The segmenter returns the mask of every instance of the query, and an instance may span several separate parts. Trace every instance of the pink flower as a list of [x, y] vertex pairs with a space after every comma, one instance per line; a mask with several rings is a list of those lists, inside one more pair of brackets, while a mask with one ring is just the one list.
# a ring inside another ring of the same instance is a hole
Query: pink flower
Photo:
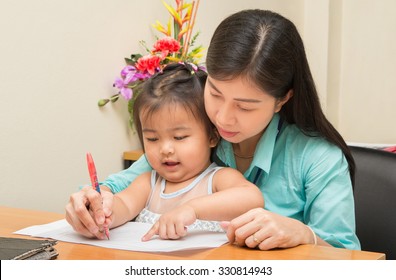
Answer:
[[124, 77], [131, 73], [131, 72], [134, 73], [136, 72], [136, 68], [134, 66], [128, 65], [124, 67], [121, 71], [121, 76]]
[[159, 56], [153, 55], [147, 55], [138, 59], [138, 60], [135, 65], [136, 69], [142, 72], [144, 72], [146, 71], [152, 75], [153, 75], [160, 66], [161, 59]]
[[130, 65], [126, 65], [121, 71], [121, 76], [123, 79], [124, 84], [132, 84], [138, 80], [144, 80], [148, 79], [151, 75], [148, 73], [147, 72], [143, 73], [139, 71], [136, 67]]
[[133, 93], [132, 89], [128, 87], [128, 83], [125, 83], [123, 79], [117, 77], [113, 85], [115, 87], [119, 89], [120, 90], [120, 94], [127, 100], [130, 100], [132, 97]]

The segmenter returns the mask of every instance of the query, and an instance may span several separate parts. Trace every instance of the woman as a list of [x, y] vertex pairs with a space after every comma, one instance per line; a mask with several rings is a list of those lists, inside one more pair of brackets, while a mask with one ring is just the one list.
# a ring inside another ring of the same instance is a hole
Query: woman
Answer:
[[[265, 208], [253, 209], [229, 222], [223, 223], [230, 241], [241, 246], [256, 247], [262, 250], [293, 247], [302, 244], [316, 244], [353, 249], [361, 249], [355, 231], [354, 205], [352, 188], [354, 169], [354, 162], [346, 143], [323, 114], [308, 63], [302, 41], [294, 24], [278, 14], [262, 10], [245, 10], [229, 16], [217, 28], [212, 38], [208, 51], [206, 65], [209, 74], [204, 93], [206, 112], [223, 138], [217, 148], [215, 156], [217, 162], [238, 169], [250, 181], [258, 186], [266, 199]], [[93, 201], [94, 192], [87, 194], [79, 192], [72, 195], [66, 211], [69, 222], [80, 232], [99, 230], [84, 206], [91, 202], [100, 215], [95, 216], [97, 225], [104, 221], [102, 209], [98, 198]], [[138, 174], [151, 169], [143, 157], [128, 169], [109, 177], [103, 184], [103, 188], [117, 192], [125, 188]]]

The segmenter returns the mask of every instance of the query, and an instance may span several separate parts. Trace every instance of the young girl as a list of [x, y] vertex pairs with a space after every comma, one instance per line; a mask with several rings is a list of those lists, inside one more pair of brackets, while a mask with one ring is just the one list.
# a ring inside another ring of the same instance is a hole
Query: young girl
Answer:
[[[355, 233], [354, 201], [352, 187], [354, 172], [354, 161], [344, 140], [326, 118], [323, 113], [300, 35], [292, 22], [276, 13], [263, 10], [246, 10], [231, 15], [220, 23], [211, 40], [206, 59], [208, 77], [205, 88], [205, 109], [210, 119], [215, 125], [222, 139], [216, 149], [216, 161], [241, 171], [248, 180], [258, 186], [266, 199], [265, 208], [256, 208], [232, 220], [226, 227], [228, 237], [231, 243], [263, 250], [294, 247], [300, 244], [315, 244], [352, 249], [360, 249], [359, 241]], [[81, 192], [72, 195], [66, 212], [72, 224], [78, 227], [80, 232], [87, 232], [96, 226], [91, 216], [77, 211], [85, 200], [97, 203]], [[120, 191], [141, 172], [149, 168], [145, 158], [141, 158], [128, 169], [112, 175], [104, 183], [103, 190]]]
[[137, 177], [128, 188], [114, 196], [112, 202], [112, 212], [105, 225], [114, 228], [136, 218], [136, 221], [155, 224], [143, 238], [144, 242], [156, 234], [165, 239], [175, 239], [185, 236], [188, 228], [215, 231], [223, 231], [216, 221], [231, 220], [250, 209], [263, 206], [263, 198], [258, 188], [246, 180], [241, 173], [234, 169], [219, 167], [209, 159], [212, 151], [219, 139], [217, 132], [205, 113], [203, 97], [203, 91], [207, 75], [203, 70], [195, 70], [188, 64], [171, 64], [164, 68], [162, 72], [149, 79], [134, 103], [134, 122], [148, 162], [153, 169]]

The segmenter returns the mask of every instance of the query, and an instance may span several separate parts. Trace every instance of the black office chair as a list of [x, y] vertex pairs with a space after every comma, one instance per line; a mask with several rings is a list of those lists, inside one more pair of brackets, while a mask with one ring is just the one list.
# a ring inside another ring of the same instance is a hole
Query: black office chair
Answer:
[[356, 168], [354, 192], [356, 217], [356, 233], [361, 243], [362, 249], [368, 251], [381, 252], [386, 254], [386, 259], [396, 259], [396, 154], [380, 150], [368, 148], [350, 146], [351, 151], [356, 163]]

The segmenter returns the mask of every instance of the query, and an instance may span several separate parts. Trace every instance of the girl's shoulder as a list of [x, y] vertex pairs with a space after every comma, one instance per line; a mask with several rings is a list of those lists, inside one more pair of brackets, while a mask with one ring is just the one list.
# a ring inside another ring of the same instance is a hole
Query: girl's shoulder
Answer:
[[213, 182], [225, 183], [226, 182], [236, 182], [240, 180], [245, 180], [245, 179], [242, 173], [236, 169], [235, 169], [231, 167], [218, 167], [214, 173], [212, 179], [213, 177]]
[[153, 175], [155, 176], [155, 173], [153, 174], [153, 171], [147, 171], [149, 172], [145, 172], [137, 176], [131, 183], [131, 185], [146, 186], [150, 187], [151, 189], [151, 184], [153, 179]]
[[233, 175], [237, 175], [241, 174], [242, 175], [239, 171], [231, 167], [217, 167], [214, 176], [220, 176]]

